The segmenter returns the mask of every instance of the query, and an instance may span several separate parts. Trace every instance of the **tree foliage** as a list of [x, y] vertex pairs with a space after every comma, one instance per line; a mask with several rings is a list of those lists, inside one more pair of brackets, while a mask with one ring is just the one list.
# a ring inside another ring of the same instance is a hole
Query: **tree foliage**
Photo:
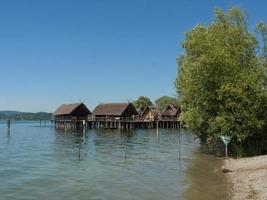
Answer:
[[168, 96], [163, 96], [155, 100], [155, 104], [162, 109], [166, 108], [168, 105], [172, 104], [178, 107], [179, 107], [179, 100], [176, 98]]
[[260, 50], [261, 55], [266, 63], [267, 59], [267, 25], [263, 22], [261, 21], [256, 24], [256, 32], [259, 34], [260, 38], [261, 41], [259, 42], [263, 45], [259, 45], [261, 46], [261, 52]]
[[267, 88], [267, 55], [267, 25], [263, 22], [261, 21], [257, 23], [256, 27], [256, 31], [260, 37], [259, 38], [260, 42], [259, 43], [259, 47], [260, 57], [262, 64], [264, 68], [265, 78], [264, 83], [265, 91]]
[[144, 107], [153, 105], [153, 104], [149, 98], [144, 96], [140, 96], [138, 99], [133, 102], [134, 106], [138, 109]]
[[247, 13], [237, 7], [232, 7], [227, 13], [218, 8], [215, 9], [215, 20], [207, 26], [202, 25], [198, 25], [190, 31], [186, 33], [186, 38], [182, 45], [186, 53], [178, 58], [179, 71], [176, 81], [177, 92], [181, 98], [181, 105], [184, 112], [183, 117], [187, 125], [198, 134], [202, 142], [206, 144], [212, 144], [218, 140], [220, 134], [225, 134], [233, 136], [234, 145], [242, 145], [247, 144], [247, 140], [256, 137], [266, 137], [263, 132], [266, 121], [266, 95], [264, 88], [264, 80], [267, 76], [264, 73], [264, 66], [266, 66], [266, 60], [261, 59], [257, 52], [258, 42], [255, 35], [248, 31], [248, 27]]

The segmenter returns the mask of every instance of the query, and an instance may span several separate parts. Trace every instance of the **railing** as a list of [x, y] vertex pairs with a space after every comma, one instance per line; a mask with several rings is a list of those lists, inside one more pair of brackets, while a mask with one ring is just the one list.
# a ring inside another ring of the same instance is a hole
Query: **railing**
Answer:
[[180, 121], [179, 117], [175, 117], [169, 116], [168, 117], [166, 116], [161, 118], [160, 117], [160, 121]]
[[57, 121], [80, 121], [87, 120], [87, 118], [85, 117], [70, 117], [72, 116], [64, 117], [59, 116], [57, 117], [53, 117], [52, 120]]
[[108, 116], [100, 117], [92, 116], [93, 115], [86, 117], [73, 117], [69, 116], [63, 117], [59, 116], [52, 119], [54, 121], [81, 121], [86, 120], [90, 122], [99, 121], [110, 121], [115, 122], [113, 121], [124, 122], [144, 122], [163, 121], [171, 121], [176, 122], [174, 121], [179, 121], [179, 118], [175, 117], [154, 117], [144, 117], [136, 116], [128, 117], [124, 117]]
[[162, 117], [154, 118], [149, 118], [137, 116], [127, 117], [114, 117], [110, 116], [102, 117], [90, 116], [86, 119], [89, 121], [108, 121], [129, 122], [145, 122], [162, 121], [178, 121], [180, 120], [176, 117], [168, 117], [160, 118]]
[[131, 117], [114, 117], [110, 116], [102, 117], [90, 116], [86, 119], [89, 121], [135, 121], [136, 117], [135, 116]]

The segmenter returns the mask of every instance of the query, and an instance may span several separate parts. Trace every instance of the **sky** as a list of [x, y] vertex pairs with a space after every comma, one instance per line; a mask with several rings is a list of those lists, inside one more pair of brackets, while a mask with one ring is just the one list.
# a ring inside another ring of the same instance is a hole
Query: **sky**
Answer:
[[177, 72], [176, 58], [183, 53], [182, 44], [184, 37], [184, 33], [200, 23], [207, 24], [213, 20], [213, 11], [216, 6], [226, 10], [235, 4], [248, 11], [251, 28], [259, 20], [267, 21], [266, 11], [267, 1], [261, 0], [253, 1], [249, 0], [245, 1], [172, 0], [24, 0], [0, 1], [0, 110], [14, 110], [36, 112], [41, 111], [52, 112], [62, 103], [83, 102], [92, 110], [98, 103], [134, 101], [139, 95], [147, 96], [154, 100], [161, 96], [166, 95], [172, 96], [176, 93], [174, 83]]

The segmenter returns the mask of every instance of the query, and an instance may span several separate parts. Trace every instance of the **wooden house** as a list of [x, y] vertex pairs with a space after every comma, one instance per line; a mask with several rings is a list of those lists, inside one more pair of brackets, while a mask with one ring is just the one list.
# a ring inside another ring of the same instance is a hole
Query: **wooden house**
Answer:
[[138, 116], [142, 116], [144, 111], [146, 107], [141, 107], [137, 109], [138, 115]]
[[178, 120], [181, 112], [181, 109], [176, 106], [172, 104], [168, 105], [163, 111], [162, 115], [162, 119], [167, 119]]
[[148, 121], [153, 121], [160, 120], [161, 118], [162, 112], [160, 108], [155, 106], [147, 106], [144, 110], [141, 117], [145, 120]]
[[138, 115], [138, 113], [136, 109], [133, 105], [132, 103], [106, 103], [104, 104], [100, 104], [93, 110], [92, 114], [93, 118], [98, 119], [112, 119], [133, 118]]
[[86, 120], [88, 116], [89, 115], [91, 114], [90, 110], [87, 108], [85, 104], [81, 103], [75, 103], [71, 104], [64, 104], [57, 108], [57, 110], [53, 113], [54, 119], [55, 121], [70, 120]]

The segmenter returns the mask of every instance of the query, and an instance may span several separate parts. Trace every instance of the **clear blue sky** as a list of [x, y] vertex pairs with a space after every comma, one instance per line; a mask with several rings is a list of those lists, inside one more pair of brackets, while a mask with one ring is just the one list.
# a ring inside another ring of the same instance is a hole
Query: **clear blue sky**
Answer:
[[248, 11], [252, 26], [259, 19], [267, 21], [266, 14], [267, 4], [264, 0], [250, 1], [217, 1], [159, 0], [36, 0], [12, 0], [0, 2], [0, 63], [1, 71], [0, 86], [1, 90], [0, 101], [0, 110], [43, 111], [52, 111], [60, 104], [81, 101], [85, 102], [91, 110], [98, 102], [107, 102], [133, 100], [142, 95], [148, 96], [153, 100], [162, 95], [175, 95], [174, 80], [177, 72], [176, 57], [183, 52], [180, 44], [184, 38], [183, 33], [189, 30], [199, 23], [207, 24], [212, 20], [214, 7], [219, 6], [226, 9], [233, 5], [238, 5]]

